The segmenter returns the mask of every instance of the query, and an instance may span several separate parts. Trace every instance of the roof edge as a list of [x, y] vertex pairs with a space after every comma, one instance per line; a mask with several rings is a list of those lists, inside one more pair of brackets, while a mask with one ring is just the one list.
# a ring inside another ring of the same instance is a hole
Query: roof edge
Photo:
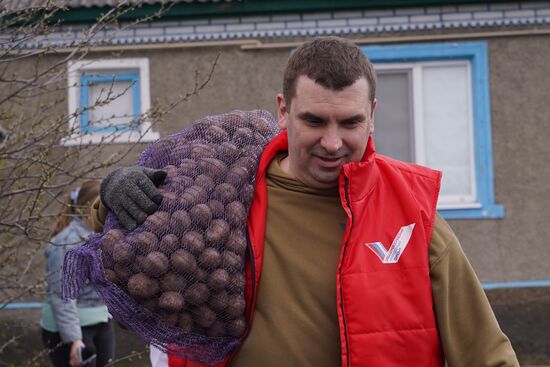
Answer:
[[[510, 0], [453, 0], [449, 1], [423, 0], [325, 0], [300, 1], [290, 0], [243, 0], [238, 2], [220, 3], [177, 3], [167, 7], [159, 4], [154, 5], [144, 4], [133, 9], [120, 16], [119, 20], [128, 21], [137, 20], [160, 12], [159, 20], [175, 20], [249, 15], [318, 12], [340, 10], [373, 9], [400, 7], [440, 6], [497, 3], [507, 2]], [[74, 8], [61, 12], [56, 13], [53, 20], [65, 23], [92, 23], [99, 17], [109, 11], [111, 7], [96, 7], [86, 8]]]

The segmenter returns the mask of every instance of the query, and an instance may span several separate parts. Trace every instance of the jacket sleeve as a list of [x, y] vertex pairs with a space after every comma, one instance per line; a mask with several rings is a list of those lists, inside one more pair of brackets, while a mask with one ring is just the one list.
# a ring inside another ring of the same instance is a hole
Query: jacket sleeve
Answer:
[[82, 338], [80, 323], [77, 311], [77, 307], [76, 300], [64, 300], [61, 295], [61, 282], [63, 262], [64, 256], [66, 251], [65, 246], [57, 245], [52, 245], [50, 248], [51, 250], [47, 259], [47, 269], [49, 269], [47, 276], [48, 284], [50, 293], [49, 298], [51, 305], [54, 318], [61, 338], [64, 343], [68, 343]]
[[103, 230], [107, 214], [107, 208], [102, 205], [99, 195], [94, 201], [91, 207], [91, 214], [93, 227], [92, 230], [97, 233], [102, 232]]
[[430, 276], [432, 285], [434, 306], [439, 333], [444, 354], [449, 367], [472, 366], [496, 366], [503, 367], [520, 366], [509, 339], [500, 328], [486, 296], [476, 275], [451, 228], [441, 217], [437, 216], [435, 222], [429, 253], [430, 257]]

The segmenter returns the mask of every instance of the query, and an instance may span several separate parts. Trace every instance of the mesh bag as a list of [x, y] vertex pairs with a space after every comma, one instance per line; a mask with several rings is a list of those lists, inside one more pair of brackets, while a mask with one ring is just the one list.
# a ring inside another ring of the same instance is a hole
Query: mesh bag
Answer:
[[149, 146], [140, 156], [138, 165], [164, 170], [168, 173], [163, 185], [159, 186], [163, 199], [158, 211], [148, 217], [144, 223], [131, 232], [125, 231], [112, 213], [108, 213], [103, 234], [92, 236], [83, 246], [70, 250], [64, 260], [63, 289], [66, 298], [76, 298], [81, 287], [88, 281], [92, 282], [116, 320], [149, 343], [165, 351], [207, 364], [218, 362], [239, 344], [239, 338], [245, 331], [244, 265], [245, 261], [247, 213], [252, 201], [255, 175], [260, 156], [265, 146], [278, 132], [277, 121], [267, 112], [258, 110], [246, 112], [239, 111], [207, 117], [197, 121], [184, 130], [161, 139]]

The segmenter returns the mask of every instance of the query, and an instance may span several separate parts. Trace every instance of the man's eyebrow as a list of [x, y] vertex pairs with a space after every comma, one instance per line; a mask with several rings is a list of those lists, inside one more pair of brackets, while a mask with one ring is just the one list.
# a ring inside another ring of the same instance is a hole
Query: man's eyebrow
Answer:
[[358, 114], [353, 116], [352, 116], [342, 120], [341, 123], [347, 124], [351, 123], [355, 123], [360, 122], [366, 120], [366, 116], [363, 114]]
[[314, 114], [310, 112], [306, 111], [298, 114], [298, 117], [303, 120], [325, 122], [323, 121], [327, 121], [325, 119]]

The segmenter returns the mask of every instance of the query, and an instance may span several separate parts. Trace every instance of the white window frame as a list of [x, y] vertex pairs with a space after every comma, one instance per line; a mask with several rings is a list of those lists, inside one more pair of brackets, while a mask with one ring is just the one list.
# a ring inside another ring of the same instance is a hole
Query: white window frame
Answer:
[[[423, 69], [426, 67], [451, 66], [457, 66], [466, 67], [467, 74], [471, 76], [470, 63], [465, 60], [450, 60], [446, 61], [421, 61], [413, 63], [374, 63], [373, 65], [376, 71], [398, 71], [402, 70], [411, 72], [413, 114], [412, 119], [414, 136], [413, 137], [413, 142], [415, 157], [415, 163], [422, 165], [427, 165], [427, 163], [424, 140], [423, 101]], [[450, 195], [440, 196], [437, 207], [439, 209], [458, 209], [481, 208], [481, 204], [477, 200], [476, 175], [473, 137], [473, 112], [472, 105], [471, 80], [467, 79], [467, 91], [468, 111], [467, 122], [469, 145], [469, 153], [470, 185], [472, 192], [468, 195]]]
[[146, 114], [150, 108], [149, 60], [146, 58], [123, 58], [119, 59], [104, 59], [72, 61], [68, 62], [68, 106], [69, 116], [75, 115], [69, 119], [69, 129], [72, 133], [71, 135], [62, 139], [61, 144], [65, 146], [70, 146], [86, 144], [123, 143], [147, 142], [156, 141], [159, 137], [159, 133], [152, 130], [152, 123], [146, 119], [142, 119], [138, 130], [127, 130], [107, 133], [101, 132], [88, 132], [84, 133], [80, 131], [80, 122], [79, 118], [80, 114], [76, 113], [82, 106], [80, 106], [80, 95], [81, 77], [83, 73], [91, 71], [110, 71], [134, 69], [139, 73], [139, 92], [140, 111], [141, 115]]

